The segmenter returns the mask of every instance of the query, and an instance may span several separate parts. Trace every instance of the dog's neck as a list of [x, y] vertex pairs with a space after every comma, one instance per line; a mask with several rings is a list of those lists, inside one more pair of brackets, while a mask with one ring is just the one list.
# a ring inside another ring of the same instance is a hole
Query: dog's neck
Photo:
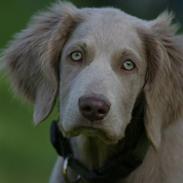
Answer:
[[72, 147], [74, 147], [73, 149], [75, 158], [76, 158], [86, 166], [90, 170], [99, 168], [103, 166], [106, 160], [107, 160], [115, 154], [120, 150], [120, 146], [116, 144], [114, 145], [110, 145], [106, 144], [99, 139], [97, 138], [91, 137], [87, 137], [83, 135], [80, 135], [80, 136], [73, 138], [71, 142], [72, 142]]

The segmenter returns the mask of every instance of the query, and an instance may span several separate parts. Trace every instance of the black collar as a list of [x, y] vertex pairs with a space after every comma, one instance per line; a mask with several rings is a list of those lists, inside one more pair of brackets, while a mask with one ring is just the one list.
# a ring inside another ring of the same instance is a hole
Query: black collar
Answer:
[[147, 152], [149, 146], [149, 142], [145, 132], [144, 121], [145, 108], [146, 104], [145, 98], [143, 91], [138, 97], [133, 110], [132, 115], [132, 119], [130, 123], [127, 127], [125, 134], [125, 138], [121, 141], [120, 145], [122, 145], [122, 150], [119, 154], [119, 156], [115, 156], [111, 161], [105, 163], [103, 167], [99, 169], [91, 171], [86, 168], [86, 167], [73, 157], [73, 154], [69, 139], [64, 137], [60, 131], [57, 125], [57, 121], [53, 121], [51, 128], [51, 141], [58, 154], [65, 159], [65, 164], [64, 173], [67, 177], [67, 166], [71, 169], [77, 174], [80, 179], [84, 180], [89, 183], [113, 183], [121, 179], [125, 178], [138, 167], [140, 166], [144, 159]]

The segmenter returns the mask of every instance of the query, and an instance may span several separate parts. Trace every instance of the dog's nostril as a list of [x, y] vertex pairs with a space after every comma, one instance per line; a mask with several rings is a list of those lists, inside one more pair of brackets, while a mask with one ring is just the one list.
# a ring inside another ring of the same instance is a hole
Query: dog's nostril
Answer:
[[108, 114], [110, 107], [110, 102], [103, 96], [98, 96], [94, 95], [96, 96], [84, 96], [79, 98], [79, 109], [82, 115], [82, 116], [91, 121], [102, 120]]
[[105, 115], [106, 111], [107, 110], [101, 109], [100, 110], [99, 108], [98, 113], [101, 114]]
[[85, 107], [81, 108], [81, 110], [87, 112], [91, 112], [92, 110], [93, 109], [89, 106], [83, 106]]

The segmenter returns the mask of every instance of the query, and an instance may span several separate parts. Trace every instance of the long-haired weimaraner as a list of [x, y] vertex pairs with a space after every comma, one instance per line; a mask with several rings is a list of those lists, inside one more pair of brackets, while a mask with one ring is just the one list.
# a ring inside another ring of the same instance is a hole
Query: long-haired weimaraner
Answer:
[[52, 142], [59, 154], [50, 182], [55, 183], [73, 182], [100, 183], [183, 183], [183, 47], [183, 40], [181, 35], [176, 35], [176, 26], [172, 24], [172, 15], [164, 13], [154, 20], [150, 21], [140, 19], [115, 8], [85, 8], [79, 9], [69, 3], [57, 2], [45, 12], [40, 13], [34, 17], [26, 29], [17, 35], [4, 52], [3, 59], [6, 65], [7, 72], [16, 90], [26, 98], [34, 103], [34, 120], [36, 124], [46, 119], [54, 107], [55, 101], [59, 100], [59, 121], [52, 126]]

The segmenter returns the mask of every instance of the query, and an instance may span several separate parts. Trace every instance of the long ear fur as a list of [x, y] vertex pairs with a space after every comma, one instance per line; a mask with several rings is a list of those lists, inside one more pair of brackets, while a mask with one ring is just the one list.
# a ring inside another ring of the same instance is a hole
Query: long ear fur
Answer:
[[52, 109], [57, 94], [58, 86], [58, 67], [59, 56], [66, 41], [69, 35], [79, 21], [78, 9], [71, 4], [67, 3], [56, 3], [46, 12], [41, 13], [33, 18], [27, 28], [17, 35], [16, 35], [14, 40], [10, 43], [7, 49], [5, 50], [3, 58], [6, 64], [8, 72], [12, 81], [14, 87], [17, 91], [35, 104], [34, 117], [34, 121], [37, 123], [45, 119], [48, 115]]
[[146, 129], [149, 137], [155, 147], [158, 148], [160, 144], [163, 137], [162, 127], [167, 128], [171, 123], [175, 122], [178, 117], [182, 114], [183, 110], [183, 46], [183, 42], [178, 41], [183, 38], [175, 35], [176, 31], [176, 27], [172, 25], [172, 16], [166, 13], [164, 13], [155, 20], [149, 23], [149, 29], [140, 33], [143, 35], [147, 56], [148, 71], [147, 72], [147, 83], [145, 87], [145, 91], [147, 103], [146, 122]]

